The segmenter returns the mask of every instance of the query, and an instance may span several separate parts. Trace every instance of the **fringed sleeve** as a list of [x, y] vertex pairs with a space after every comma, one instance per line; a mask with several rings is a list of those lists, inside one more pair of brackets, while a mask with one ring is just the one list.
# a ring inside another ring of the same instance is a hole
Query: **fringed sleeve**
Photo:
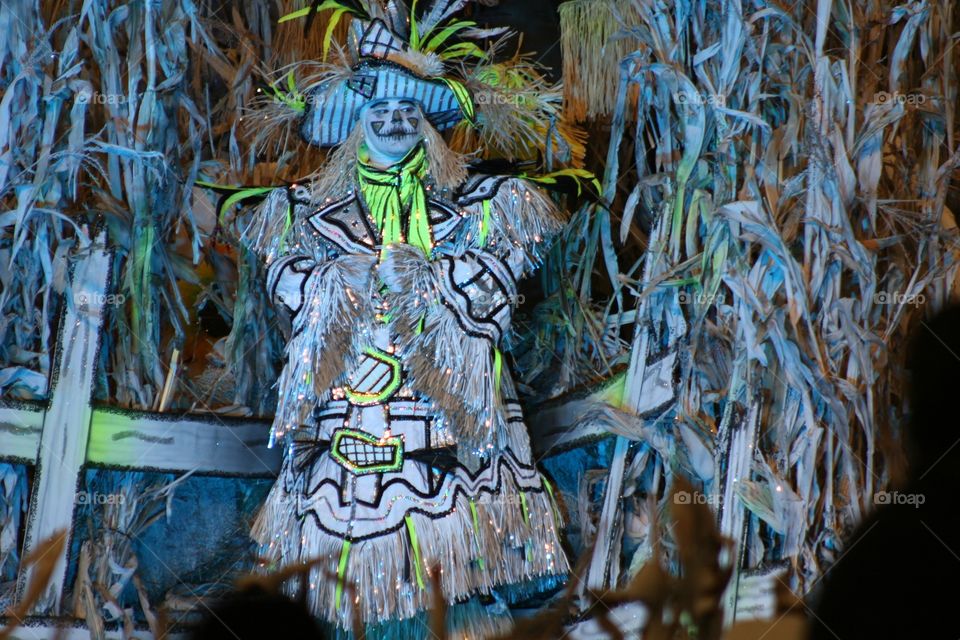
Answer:
[[350, 371], [372, 336], [374, 284], [373, 270], [376, 260], [375, 256], [349, 254], [336, 257], [318, 264], [298, 256], [284, 258], [273, 263], [268, 271], [268, 281], [277, 283], [274, 287], [275, 297], [293, 313], [292, 334], [285, 351], [286, 362], [278, 383], [279, 399], [272, 432], [274, 439], [285, 435], [308, 421], [309, 416], [315, 407], [326, 400], [335, 381], [344, 371]]
[[305, 255], [317, 261], [321, 261], [329, 256], [330, 248], [310, 228], [305, 219], [312, 209], [310, 190], [306, 185], [297, 184], [286, 187], [279, 187], [269, 192], [266, 198], [254, 208], [241, 236], [241, 242], [260, 257], [267, 266], [281, 257], [291, 255]]
[[487, 447], [501, 430], [503, 417], [501, 393], [503, 358], [498, 348], [510, 326], [513, 310], [518, 301], [517, 281], [538, 267], [540, 245], [562, 227], [554, 205], [546, 196], [518, 179], [486, 178], [500, 184], [480, 184], [472, 191], [488, 197], [465, 203], [468, 214], [457, 255], [445, 255], [428, 262], [418, 248], [400, 244], [389, 251], [380, 267], [380, 276], [390, 289], [388, 296], [395, 331], [414, 387], [428, 395], [457, 426], [460, 438], [479, 451]]
[[266, 287], [271, 301], [291, 316], [291, 334], [285, 349], [285, 364], [278, 382], [278, 403], [271, 435], [271, 442], [306, 423], [313, 408], [327, 398], [336, 379], [351, 367], [369, 339], [374, 311], [371, 305], [375, 257], [363, 255], [340, 255], [307, 223], [307, 217], [313, 210], [309, 190], [304, 184], [273, 190], [256, 209], [244, 233], [244, 242], [263, 258], [266, 268]]

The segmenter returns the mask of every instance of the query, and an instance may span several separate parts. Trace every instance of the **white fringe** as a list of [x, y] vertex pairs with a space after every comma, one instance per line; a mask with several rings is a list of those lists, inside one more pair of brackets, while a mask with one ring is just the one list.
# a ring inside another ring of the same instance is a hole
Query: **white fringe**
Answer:
[[287, 360], [278, 383], [279, 398], [272, 431], [273, 439], [279, 438], [307, 421], [313, 409], [328, 398], [335, 381], [346, 372], [351, 371], [363, 349], [373, 342], [373, 326], [375, 311], [372, 305], [374, 290], [373, 268], [376, 262], [376, 256], [346, 255], [318, 265], [308, 278], [303, 305], [293, 322], [292, 334], [285, 351]]
[[[564, 222], [560, 211], [554, 202], [539, 188], [527, 181], [517, 178], [510, 178], [504, 182], [491, 200], [489, 228], [485, 245], [479, 248], [498, 254], [521, 251], [524, 257], [523, 273], [516, 274], [518, 278], [528, 275], [540, 266], [539, 253], [548, 246], [551, 239], [562, 230]], [[482, 207], [479, 202], [469, 208], [471, 214], [467, 220], [463, 237], [463, 249], [476, 248], [476, 241], [479, 236], [483, 217]]]
[[[475, 502], [479, 526], [475, 528], [469, 500], [461, 495], [452, 514], [436, 519], [416, 513], [412, 514], [422, 561], [420, 570], [424, 585], [429, 585], [429, 571], [438, 567], [444, 600], [452, 604], [478, 594], [488, 594], [496, 587], [527, 582], [541, 577], [565, 574], [570, 569], [558, 542], [558, 515], [547, 491], [525, 493], [526, 514], [509, 474], [504, 477], [500, 494], [478, 497]], [[353, 583], [356, 596], [351, 603], [344, 588], [339, 609], [336, 605], [336, 573], [344, 540], [317, 529], [310, 515], [300, 519], [296, 512], [297, 497], [287, 493], [279, 480], [271, 491], [253, 527], [253, 536], [264, 548], [262, 557], [282, 566], [320, 558], [325, 559], [310, 573], [307, 603], [315, 615], [349, 629], [353, 608], [358, 607], [365, 625], [410, 618], [432, 606], [429, 588], [419, 588], [414, 554], [406, 527], [376, 538], [354, 542], [349, 550], [345, 580]], [[296, 580], [284, 587], [295, 596]], [[483, 567], [476, 559], [483, 558]]]
[[419, 250], [408, 245], [398, 245], [390, 248], [380, 268], [380, 275], [392, 292], [387, 296], [402, 358], [409, 372], [407, 383], [410, 387], [427, 395], [449, 420], [458, 441], [474, 449], [486, 449], [490, 443], [495, 422], [503, 407], [496, 389], [494, 375], [493, 348], [488, 340], [466, 335], [457, 322], [456, 316], [438, 300], [436, 264], [428, 262]]

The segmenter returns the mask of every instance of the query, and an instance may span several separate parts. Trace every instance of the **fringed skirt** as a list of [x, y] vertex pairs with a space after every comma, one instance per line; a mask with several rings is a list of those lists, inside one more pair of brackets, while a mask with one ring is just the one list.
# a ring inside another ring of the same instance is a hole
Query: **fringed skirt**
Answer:
[[273, 567], [318, 560], [309, 574], [307, 603], [320, 618], [348, 630], [356, 610], [365, 625], [383, 625], [386, 630], [407, 619], [410, 633], [390, 636], [418, 638], [418, 621], [434, 602], [430, 589], [436, 571], [444, 600], [451, 605], [450, 617], [464, 637], [485, 637], [502, 631], [507, 617], [489, 615], [472, 597], [503, 593], [535, 592], [547, 582], [558, 583], [570, 568], [558, 542], [559, 515], [550, 485], [535, 469], [518, 403], [506, 400], [498, 446], [485, 452], [458, 452], [451, 430], [429, 400], [415, 398], [401, 390], [387, 400], [363, 406], [342, 397], [326, 402], [315, 414], [313, 424], [295, 431], [288, 443], [282, 471], [254, 525], [253, 536], [262, 546], [262, 553]]

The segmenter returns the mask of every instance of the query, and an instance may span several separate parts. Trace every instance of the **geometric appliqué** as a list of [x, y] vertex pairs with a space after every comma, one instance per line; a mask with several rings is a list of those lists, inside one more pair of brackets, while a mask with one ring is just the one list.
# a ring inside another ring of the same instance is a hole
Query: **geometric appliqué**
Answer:
[[380, 438], [369, 433], [352, 429], [342, 428], [334, 431], [330, 447], [330, 455], [335, 461], [353, 474], [360, 475], [375, 473], [397, 472], [401, 470], [403, 465], [404, 441], [402, 436], [395, 436]]
[[389, 398], [402, 385], [402, 369], [400, 361], [396, 357], [374, 348], [367, 348], [361, 357], [349, 379], [349, 384], [344, 385], [345, 396], [353, 405], [366, 406], [381, 403]]

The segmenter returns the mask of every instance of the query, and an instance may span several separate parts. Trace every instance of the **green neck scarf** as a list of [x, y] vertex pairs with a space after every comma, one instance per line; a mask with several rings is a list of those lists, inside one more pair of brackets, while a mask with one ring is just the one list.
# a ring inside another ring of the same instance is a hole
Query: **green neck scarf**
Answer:
[[[361, 193], [381, 236], [381, 243], [384, 248], [391, 244], [406, 242], [420, 248], [428, 259], [431, 257], [433, 242], [428, 216], [426, 190], [423, 181], [427, 170], [426, 153], [422, 144], [418, 144], [399, 162], [385, 169], [371, 166], [367, 146], [362, 144], [358, 154], [358, 182]], [[407, 214], [407, 239], [403, 233], [403, 214]], [[382, 250], [381, 260], [385, 257]]]

